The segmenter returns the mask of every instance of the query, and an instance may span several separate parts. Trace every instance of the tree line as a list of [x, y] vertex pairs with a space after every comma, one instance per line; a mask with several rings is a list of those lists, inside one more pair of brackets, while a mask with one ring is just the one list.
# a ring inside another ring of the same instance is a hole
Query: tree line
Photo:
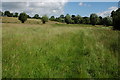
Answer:
[[70, 14], [63, 15], [63, 14], [58, 17], [53, 16], [52, 15], [49, 19], [47, 15], [45, 15], [41, 17], [37, 14], [36, 14], [32, 17], [31, 17], [25, 13], [21, 13], [19, 15], [16, 11], [16, 13], [10, 13], [10, 11], [1, 12], [0, 10], [0, 14], [1, 16], [14, 17], [18, 17], [18, 18], [23, 24], [27, 19], [28, 18], [41, 19], [44, 25], [47, 21], [48, 23], [48, 20], [55, 21], [68, 24], [86, 24], [97, 25], [112, 26], [113, 26], [113, 29], [116, 30], [120, 30], [120, 9], [119, 7], [116, 11], [112, 11], [111, 14], [111, 16], [103, 17], [99, 16], [94, 13], [91, 14], [90, 17], [82, 17], [79, 15], [68, 15]]

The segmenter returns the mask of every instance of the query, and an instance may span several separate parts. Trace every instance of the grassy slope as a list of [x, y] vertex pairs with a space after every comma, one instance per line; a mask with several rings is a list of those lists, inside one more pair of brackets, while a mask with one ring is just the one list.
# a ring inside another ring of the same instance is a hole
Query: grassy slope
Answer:
[[45, 78], [43, 77], [52, 78], [99, 78], [97, 77], [106, 78], [117, 77], [118, 71], [117, 72], [118, 66], [118, 47], [120, 46], [117, 46], [118, 42], [118, 37], [120, 32], [110, 30], [110, 28], [100, 27], [94, 27], [87, 25], [79, 25], [51, 24], [47, 24], [43, 25], [39, 24], [32, 24], [32, 25], [27, 23], [23, 24], [21, 24], [14, 22], [16, 23], [4, 23], [3, 26], [3, 73], [3, 77], [12, 78], [10, 77], [17, 78], [29, 78], [27, 77], [33, 78], [37, 77], [38, 78]]

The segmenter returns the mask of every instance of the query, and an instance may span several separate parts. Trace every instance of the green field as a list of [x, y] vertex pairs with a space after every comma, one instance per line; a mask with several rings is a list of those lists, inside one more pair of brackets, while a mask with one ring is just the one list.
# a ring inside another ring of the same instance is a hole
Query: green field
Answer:
[[29, 20], [24, 24], [20, 23], [17, 19], [13, 18], [7, 19], [9, 18], [3, 18], [2, 33], [2, 77], [5, 78], [113, 78], [118, 77], [118, 49], [120, 49], [120, 46], [118, 46], [118, 40], [120, 32], [118, 31], [114, 31], [110, 28], [112, 27], [95, 26], [79, 24], [62, 24], [55, 22], [47, 22], [49, 23], [43, 25], [40, 20]]

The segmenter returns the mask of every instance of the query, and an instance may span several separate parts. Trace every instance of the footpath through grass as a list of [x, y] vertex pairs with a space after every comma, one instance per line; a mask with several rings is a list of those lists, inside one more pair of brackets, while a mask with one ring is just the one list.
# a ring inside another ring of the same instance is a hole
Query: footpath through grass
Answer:
[[3, 65], [3, 74], [2, 72], [3, 78], [109, 78], [118, 77], [118, 50], [120, 46], [118, 46], [118, 37], [120, 33], [120, 32], [116, 31], [112, 31], [111, 29], [103, 27], [104, 28], [98, 27], [89, 27], [84, 27], [77, 25], [77, 28], [75, 25], [73, 26], [66, 25], [66, 26], [48, 24], [42, 25], [38, 25], [18, 24], [7, 23], [3, 24], [3, 39], [2, 37], [3, 43], [2, 49], [3, 53], [3, 57], [2, 61]]

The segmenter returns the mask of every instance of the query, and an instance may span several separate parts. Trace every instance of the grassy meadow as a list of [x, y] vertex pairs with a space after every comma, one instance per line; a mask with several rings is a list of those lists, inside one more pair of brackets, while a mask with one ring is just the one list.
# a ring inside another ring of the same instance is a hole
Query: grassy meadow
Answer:
[[120, 47], [118, 44], [119, 44], [118, 40], [120, 32], [118, 31], [114, 31], [109, 27], [100, 26], [100, 25], [95, 26], [80, 24], [63, 24], [55, 22], [50, 21], [46, 24], [42, 24], [40, 20], [30, 19], [26, 22], [23, 24], [18, 21], [17, 18], [9, 18], [6, 17], [2, 18], [3, 23], [2, 26], [2, 77], [5, 78], [114, 78], [119, 77], [118, 72], [118, 55]]

